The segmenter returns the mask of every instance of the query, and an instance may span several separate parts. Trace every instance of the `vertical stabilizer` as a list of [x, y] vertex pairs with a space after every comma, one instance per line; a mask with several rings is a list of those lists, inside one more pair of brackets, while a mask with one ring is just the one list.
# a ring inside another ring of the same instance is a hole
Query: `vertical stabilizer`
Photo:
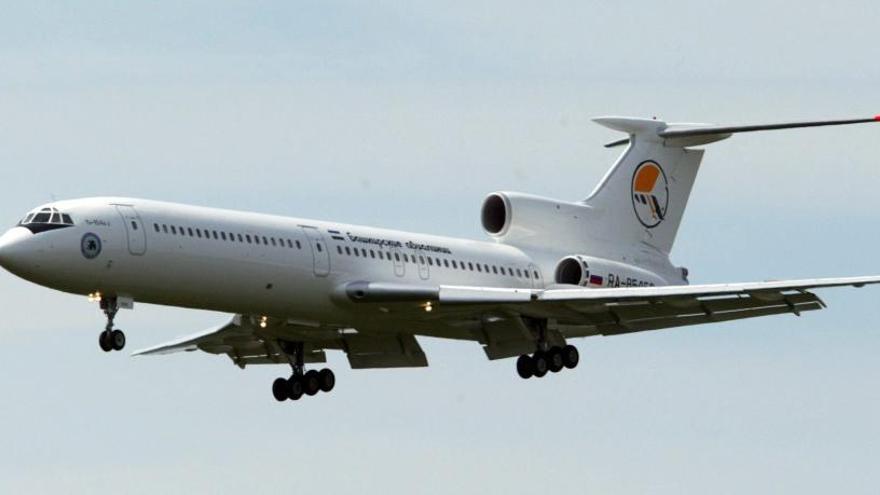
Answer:
[[689, 143], [670, 143], [659, 135], [667, 127], [666, 123], [656, 120], [624, 118], [601, 118], [595, 120], [600, 124], [629, 134], [628, 147], [584, 203], [601, 212], [602, 224], [599, 228], [603, 237], [612, 243], [629, 246], [644, 242], [666, 255], [670, 252], [680, 225], [703, 155], [703, 150], [693, 150], [683, 147]]

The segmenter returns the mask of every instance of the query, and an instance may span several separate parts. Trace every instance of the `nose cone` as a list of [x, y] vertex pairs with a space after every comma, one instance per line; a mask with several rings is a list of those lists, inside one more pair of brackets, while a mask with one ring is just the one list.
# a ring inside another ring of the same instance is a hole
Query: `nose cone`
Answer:
[[10, 271], [15, 272], [17, 267], [21, 265], [27, 254], [26, 242], [33, 234], [27, 229], [23, 227], [14, 227], [0, 237], [0, 265]]

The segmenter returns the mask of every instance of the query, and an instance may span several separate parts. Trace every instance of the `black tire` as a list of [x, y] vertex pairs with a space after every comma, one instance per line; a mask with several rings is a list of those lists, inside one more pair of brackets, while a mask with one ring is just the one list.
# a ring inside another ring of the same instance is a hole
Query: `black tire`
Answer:
[[303, 381], [301, 377], [296, 376], [292, 376], [287, 382], [288, 386], [288, 395], [289, 399], [294, 401], [299, 400], [303, 396], [304, 390]]
[[547, 354], [548, 366], [549, 371], [556, 373], [560, 371], [564, 368], [564, 362], [561, 348], [557, 347], [554, 347], [549, 350]]
[[303, 387], [305, 395], [313, 396], [320, 390], [320, 386], [319, 375], [317, 371], [313, 370], [309, 370], [303, 377]]
[[319, 384], [320, 390], [326, 393], [331, 391], [335, 385], [335, 374], [329, 369], [324, 368], [319, 373]]
[[516, 366], [518, 375], [524, 379], [528, 379], [532, 377], [534, 373], [534, 365], [532, 360], [530, 356], [526, 355], [521, 355], [517, 360]]
[[109, 352], [113, 350], [113, 347], [111, 339], [111, 331], [106, 330], [99, 333], [99, 345], [101, 349], [105, 352]]
[[282, 402], [289, 398], [289, 384], [287, 379], [281, 378], [277, 378], [273, 383], [272, 388], [272, 392], [274, 397], [277, 401]]
[[113, 350], [117, 351], [121, 350], [125, 347], [126, 339], [125, 335], [122, 331], [117, 329], [112, 331], [111, 336], [111, 342]]
[[535, 377], [541, 378], [546, 375], [549, 369], [548, 366], [548, 361], [545, 353], [541, 351], [537, 351], [531, 358], [533, 363], [534, 369], [533, 373]]
[[579, 361], [579, 352], [576, 347], [570, 345], [566, 345], [562, 350], [562, 354], [564, 366], [569, 369], [574, 369], [578, 365]]

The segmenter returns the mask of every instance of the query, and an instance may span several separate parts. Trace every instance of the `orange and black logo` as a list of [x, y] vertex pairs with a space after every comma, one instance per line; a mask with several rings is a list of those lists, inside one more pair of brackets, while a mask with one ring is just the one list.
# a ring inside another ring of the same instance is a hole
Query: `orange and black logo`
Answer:
[[645, 227], [652, 228], [660, 224], [665, 218], [668, 206], [669, 196], [667, 178], [661, 166], [654, 161], [648, 160], [639, 164], [635, 170], [632, 181], [632, 200], [636, 216]]

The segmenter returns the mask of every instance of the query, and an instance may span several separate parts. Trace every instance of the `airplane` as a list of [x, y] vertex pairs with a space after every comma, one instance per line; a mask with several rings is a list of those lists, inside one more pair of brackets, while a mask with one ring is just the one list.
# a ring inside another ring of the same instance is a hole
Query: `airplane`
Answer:
[[218, 311], [234, 315], [227, 324], [134, 353], [148, 355], [198, 350], [229, 357], [235, 365], [278, 364], [290, 366], [293, 372], [272, 382], [272, 395], [279, 403], [333, 390], [336, 380], [332, 369], [306, 369], [306, 365], [325, 363], [327, 350], [343, 351], [353, 369], [428, 366], [417, 335], [478, 342], [489, 360], [516, 358], [516, 372], [523, 380], [577, 367], [581, 355], [569, 341], [579, 337], [612, 335], [781, 314], [796, 314], [826, 308], [812, 289], [880, 284], [880, 276], [690, 285], [688, 269], [673, 264], [669, 257], [704, 153], [699, 147], [744, 132], [877, 122], [875, 118], [737, 126], [667, 123], [657, 119], [602, 117], [593, 121], [628, 136], [605, 146], [627, 146], [591, 194], [583, 201], [567, 201], [513, 192], [493, 192], [484, 199], [479, 217], [489, 241], [477, 241], [352, 225], [122, 197], [96, 197], [52, 202], [34, 209], [0, 238], [0, 265], [17, 276], [46, 287], [87, 297], [99, 305], [107, 320], [98, 342], [104, 352], [124, 349], [125, 333], [114, 326], [118, 309], [132, 309], [135, 302]]

